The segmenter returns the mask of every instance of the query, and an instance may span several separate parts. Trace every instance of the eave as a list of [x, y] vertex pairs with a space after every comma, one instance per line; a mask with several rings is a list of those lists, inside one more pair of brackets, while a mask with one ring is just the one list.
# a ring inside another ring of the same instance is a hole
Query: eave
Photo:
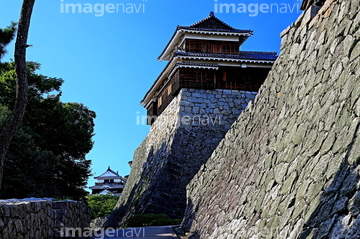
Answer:
[[119, 189], [124, 188], [124, 185], [104, 185], [100, 186], [92, 186], [88, 188], [91, 189], [93, 190], [94, 189]]
[[216, 61], [231, 62], [246, 63], [250, 63], [267, 64], [273, 64], [274, 62], [274, 60], [263, 60], [245, 59], [227, 58], [209, 57], [188, 56], [187, 56], [181, 56], [182, 59], [187, 60], [197, 60]]
[[[200, 66], [202, 67], [206, 67], [210, 69], [217, 70], [219, 66], [223, 66], [227, 63], [240, 63], [247, 64], [246, 67], [272, 68], [271, 67], [275, 60], [266, 60], [246, 59], [238, 58], [220, 57], [216, 57], [210, 56], [212, 57], [200, 56], [188, 56], [174, 55], [170, 62], [167, 65], [154, 83], [141, 101], [141, 105], [147, 108], [151, 102], [153, 102], [156, 100], [157, 94], [156, 92], [161, 92], [161, 90], [167, 83], [171, 78], [172, 74], [174, 73], [176, 68], [182, 67], [195, 68], [195, 66], [187, 65], [189, 66], [183, 65], [175, 65], [184, 60], [196, 60], [200, 61], [205, 65], [213, 65], [211, 66]], [[217, 62], [215, 67], [215, 64], [211, 64], [211, 62]], [[161, 84], [164, 86], [160, 89]]]
[[112, 179], [119, 179], [123, 180], [124, 179], [120, 176], [97, 176], [99, 177], [95, 177], [93, 178], [99, 180]]

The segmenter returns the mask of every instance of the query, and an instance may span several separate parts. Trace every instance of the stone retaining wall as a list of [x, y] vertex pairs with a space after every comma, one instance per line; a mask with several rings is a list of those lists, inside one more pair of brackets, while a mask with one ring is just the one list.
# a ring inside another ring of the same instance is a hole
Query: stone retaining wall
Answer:
[[223, 90], [219, 89], [215, 90], [189, 89], [182, 89], [179, 115], [180, 119], [179, 122], [181, 127], [223, 125], [226, 129], [230, 129], [231, 126], [245, 108], [249, 102], [255, 98], [257, 92], [252, 92], [233, 90]]
[[47, 199], [29, 199], [19, 200], [13, 199], [11, 200], [0, 200], [0, 238], [7, 239], [44, 239], [64, 237], [72, 235], [72, 231], [67, 231], [67, 228], [73, 228], [83, 232], [89, 225], [90, 221], [90, 210], [83, 202], [71, 201], [54, 201]]
[[344, 1], [328, 0], [313, 20], [309, 21], [309, 13], [305, 13], [290, 27], [282, 33], [283, 39], [281, 53], [255, 99], [239, 117], [207, 162], [196, 175], [188, 186], [188, 201], [183, 228], [189, 232], [190, 238], [219, 239], [274, 238], [278, 239], [333, 238], [360, 239], [360, 56], [360, 7], [359, 0]]
[[172, 218], [183, 218], [186, 202], [186, 186], [202, 165], [206, 161], [232, 124], [250, 100], [254, 99], [256, 93], [231, 90], [211, 90], [189, 89], [184, 88], [156, 120], [152, 126], [149, 134], [135, 152], [130, 175], [126, 185], [114, 211], [105, 226], [111, 227], [124, 226], [127, 220], [134, 214], [151, 213], [165, 214]]

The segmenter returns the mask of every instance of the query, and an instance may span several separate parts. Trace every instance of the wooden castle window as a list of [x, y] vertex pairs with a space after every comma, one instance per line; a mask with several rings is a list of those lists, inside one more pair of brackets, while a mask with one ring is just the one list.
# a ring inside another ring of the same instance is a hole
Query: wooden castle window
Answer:
[[204, 43], [203, 46], [203, 52], [208, 53], [212, 52], [211, 51], [211, 44], [209, 43]]
[[162, 97], [159, 97], [158, 100], [158, 106], [159, 108], [162, 104]]
[[170, 95], [171, 95], [172, 87], [170, 82], [167, 87], [167, 94]]
[[201, 52], [201, 42], [200, 42], [196, 40], [187, 40], [186, 45], [186, 51], [189, 52]]
[[230, 43], [226, 43], [222, 44], [222, 53], [225, 54], [238, 54], [239, 50], [237, 49], [239, 49], [238, 44]]
[[206, 41], [202, 40], [188, 39], [185, 44], [185, 51], [189, 52], [202, 53], [213, 53], [234, 54], [238, 54], [239, 52], [239, 44], [240, 43], [236, 42], [225, 43], [217, 41]]
[[227, 71], [223, 72], [223, 76], [222, 80], [225, 81], [227, 81], [227, 72], [225, 72]]

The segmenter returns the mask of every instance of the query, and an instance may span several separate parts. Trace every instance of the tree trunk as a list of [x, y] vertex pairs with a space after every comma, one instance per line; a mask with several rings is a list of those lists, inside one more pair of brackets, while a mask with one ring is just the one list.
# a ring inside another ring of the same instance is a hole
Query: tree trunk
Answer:
[[12, 139], [16, 132], [21, 122], [25, 112], [27, 101], [28, 89], [28, 85], [26, 65], [26, 53], [28, 33], [29, 29], [32, 12], [35, 0], [24, 0], [22, 6], [20, 18], [19, 20], [17, 36], [15, 46], [15, 63], [17, 79], [16, 94], [16, 98], [15, 107], [10, 117], [1, 130], [0, 135], [0, 190], [2, 185], [3, 168], [5, 157]]

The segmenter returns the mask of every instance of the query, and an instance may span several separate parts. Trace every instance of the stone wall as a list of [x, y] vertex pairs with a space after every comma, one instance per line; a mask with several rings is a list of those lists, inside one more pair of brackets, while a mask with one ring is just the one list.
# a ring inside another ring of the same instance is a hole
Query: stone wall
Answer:
[[124, 226], [127, 220], [134, 214], [153, 213], [160, 213], [165, 214], [172, 218], [183, 218], [186, 202], [186, 186], [202, 165], [210, 156], [227, 131], [250, 100], [254, 99], [256, 93], [226, 90], [214, 90], [182, 89], [177, 96], [157, 119], [152, 126], [149, 134], [135, 152], [131, 172], [123, 192], [114, 211], [104, 226], [111, 227]]
[[347, 238], [360, 238], [360, 66], [360, 7], [359, 0], [345, 1], [328, 0], [315, 17], [310, 22], [308, 13], [302, 14], [296, 22], [282, 33], [283, 39], [281, 53], [256, 98], [239, 117], [207, 162], [200, 169], [187, 188], [188, 199], [183, 228], [189, 232], [190, 238], [232, 238], [287, 238]]
[[179, 122], [181, 127], [188, 128], [194, 126], [206, 126], [221, 125], [230, 130], [231, 126], [252, 99], [253, 100], [258, 92], [252, 92], [233, 90], [223, 90], [219, 89], [215, 90], [189, 89], [183, 89], [181, 97], [179, 115], [180, 119]]
[[0, 238], [7, 239], [45, 239], [63, 237], [72, 235], [72, 231], [67, 231], [66, 228], [72, 228], [84, 231], [83, 229], [88, 227], [90, 222], [90, 210], [83, 202], [71, 201], [53, 201], [49, 199], [26, 199], [22, 200], [13, 199], [9, 200], [0, 200]]
[[90, 230], [97, 231], [102, 230], [103, 226], [106, 221], [106, 217], [98, 217], [100, 218], [96, 218], [92, 220], [91, 219], [90, 226], [88, 226], [92, 229]]

